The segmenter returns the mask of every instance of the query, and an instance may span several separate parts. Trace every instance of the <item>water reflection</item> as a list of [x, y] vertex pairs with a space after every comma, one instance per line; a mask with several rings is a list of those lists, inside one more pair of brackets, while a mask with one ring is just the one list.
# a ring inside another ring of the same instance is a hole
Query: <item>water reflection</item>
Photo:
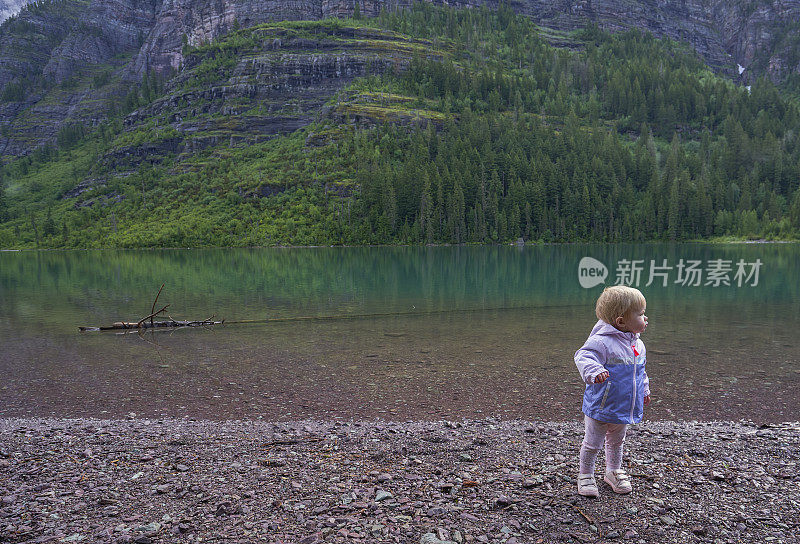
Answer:
[[[594, 246], [395, 248], [344, 248], [0, 253], [0, 331], [4, 344], [0, 366], [3, 377], [0, 416], [37, 415], [79, 416], [162, 415], [225, 418], [385, 417], [393, 419], [485, 416], [573, 419], [579, 414], [581, 385], [571, 359], [593, 324], [593, 303], [601, 287], [585, 290], [578, 285], [577, 264], [587, 254], [607, 264], [613, 277], [615, 264], [623, 259], [678, 263], [679, 259], [763, 261], [759, 286], [686, 287], [674, 284], [645, 288], [651, 325], [646, 334], [655, 401], [650, 418], [798, 420], [798, 397], [799, 253], [796, 245], [647, 245], [643, 246]], [[161, 298], [175, 318], [204, 318], [213, 313], [230, 320], [299, 316], [398, 312], [403, 315], [366, 319], [269, 323], [127, 335], [77, 333], [77, 325], [95, 325], [147, 315], [160, 282], [168, 283]]]

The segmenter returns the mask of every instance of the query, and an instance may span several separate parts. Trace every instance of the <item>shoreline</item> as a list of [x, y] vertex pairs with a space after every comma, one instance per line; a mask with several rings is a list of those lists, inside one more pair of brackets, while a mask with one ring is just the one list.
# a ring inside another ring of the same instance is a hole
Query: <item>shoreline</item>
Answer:
[[397, 247], [416, 248], [469, 247], [532, 247], [562, 245], [605, 245], [612, 246], [624, 244], [639, 245], [658, 245], [681, 244], [702, 245], [700, 244], [719, 245], [748, 244], [760, 245], [781, 244], [800, 244], [800, 240], [738, 239], [711, 239], [707, 240], [687, 240], [677, 241], [661, 240], [639, 241], [602, 242], [582, 241], [549, 242], [539, 241], [528, 241], [521, 243], [514, 241], [491, 243], [470, 243], [386, 244], [365, 244], [359, 245], [343, 244], [321, 245], [280, 245], [230, 246], [213, 246], [168, 247], [154, 246], [130, 247], [108, 247], [86, 248], [73, 247], [57, 248], [0, 248], [0, 252], [53, 251], [138, 251], [183, 250], [231, 249], [309, 249], [332, 248], [393, 248]]
[[458, 421], [308, 420], [301, 421], [152, 419], [0, 418], [0, 541], [13, 544], [25, 542], [269, 542], [336, 543], [379, 542], [493, 542], [509, 544], [563, 542], [774, 542], [778, 544], [797, 542], [800, 519], [800, 422], [759, 426], [749, 421], [649, 421], [629, 427], [623, 466], [632, 474], [633, 494], [616, 496], [601, 479], [602, 453], [597, 465], [601, 499], [587, 499], [576, 494], [577, 454], [582, 437], [582, 424], [489, 418]]

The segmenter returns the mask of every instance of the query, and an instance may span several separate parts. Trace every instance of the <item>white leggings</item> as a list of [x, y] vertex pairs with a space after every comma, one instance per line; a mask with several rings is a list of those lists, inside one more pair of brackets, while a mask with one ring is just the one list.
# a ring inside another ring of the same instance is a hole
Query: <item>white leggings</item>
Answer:
[[608, 445], [613, 447], [617, 447], [623, 444], [627, 428], [627, 424], [619, 424], [602, 422], [586, 416], [584, 417], [585, 431], [583, 445], [588, 448], [598, 450], [603, 448], [604, 442]]
[[593, 474], [595, 470], [595, 464], [598, 453], [602, 449], [605, 441], [606, 459], [606, 472], [621, 469], [622, 454], [627, 425], [602, 422], [585, 416], [585, 433], [580, 455], [580, 474]]

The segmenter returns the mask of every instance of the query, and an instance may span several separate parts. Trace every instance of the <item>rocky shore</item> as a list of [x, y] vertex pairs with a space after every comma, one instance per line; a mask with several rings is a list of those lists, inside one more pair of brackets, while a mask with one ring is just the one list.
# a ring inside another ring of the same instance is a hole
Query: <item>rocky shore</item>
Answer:
[[128, 420], [0, 419], [0, 543], [85, 542], [201, 542], [334, 543], [389, 542], [435, 544], [442, 541], [506, 543], [597, 542], [678, 543], [800, 542], [800, 427], [797, 423], [759, 426], [749, 422], [650, 422], [632, 427], [627, 438], [625, 465], [633, 477], [634, 493], [620, 497], [602, 482], [600, 500], [576, 495], [577, 453], [582, 436], [581, 424], [489, 419], [452, 422], [312, 421], [272, 423], [257, 421], [146, 420], [131, 415]]

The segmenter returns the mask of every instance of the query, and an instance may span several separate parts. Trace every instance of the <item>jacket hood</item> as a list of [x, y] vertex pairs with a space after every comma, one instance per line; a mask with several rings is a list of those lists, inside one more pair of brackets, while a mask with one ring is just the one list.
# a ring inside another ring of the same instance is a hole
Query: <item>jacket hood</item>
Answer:
[[634, 341], [639, 338], [640, 334], [638, 333], [632, 333], [620, 331], [612, 325], [602, 320], [598, 320], [598, 321], [593, 328], [589, 336], [617, 336], [628, 341]]

